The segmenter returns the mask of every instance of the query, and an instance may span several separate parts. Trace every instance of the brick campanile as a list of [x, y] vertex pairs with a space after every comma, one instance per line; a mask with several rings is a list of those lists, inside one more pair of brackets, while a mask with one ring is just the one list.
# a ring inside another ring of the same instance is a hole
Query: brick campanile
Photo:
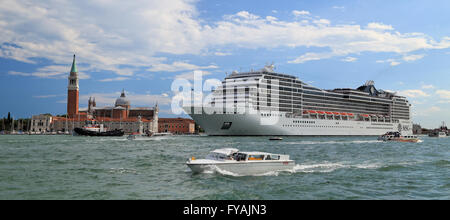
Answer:
[[67, 107], [67, 114], [69, 118], [73, 118], [77, 116], [78, 115], [79, 107], [79, 82], [78, 78], [76, 65], [75, 60], [75, 56], [74, 54], [72, 66], [70, 74], [68, 78], [69, 82], [68, 86]]

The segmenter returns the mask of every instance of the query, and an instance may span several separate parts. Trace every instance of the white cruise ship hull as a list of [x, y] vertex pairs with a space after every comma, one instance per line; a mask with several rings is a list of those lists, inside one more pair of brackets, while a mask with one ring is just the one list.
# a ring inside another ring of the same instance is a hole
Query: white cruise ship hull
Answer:
[[[369, 121], [317, 119], [287, 117], [283, 114], [277, 117], [264, 117], [261, 113], [251, 114], [208, 114], [203, 111], [203, 114], [189, 114], [205, 131], [208, 135], [215, 136], [379, 136], [391, 131], [398, 131], [405, 135], [412, 135], [412, 125], [411, 121], [401, 120], [397, 123], [386, 122], [382, 121]], [[224, 128], [224, 123], [231, 123], [230, 128]], [[189, 107], [185, 107], [185, 111], [190, 110]], [[272, 125], [266, 122], [274, 122]]]

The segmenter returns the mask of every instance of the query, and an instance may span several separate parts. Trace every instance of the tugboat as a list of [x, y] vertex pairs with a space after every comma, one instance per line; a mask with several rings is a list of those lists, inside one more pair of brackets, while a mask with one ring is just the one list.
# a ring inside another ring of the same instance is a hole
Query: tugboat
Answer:
[[431, 133], [430, 132], [429, 137], [436, 137], [441, 138], [449, 136], [449, 131], [446, 125], [445, 126], [445, 122], [442, 122], [442, 124], [440, 128], [435, 130], [433, 130], [435, 131]]
[[387, 132], [387, 133], [377, 138], [380, 140], [387, 142], [387, 141], [406, 142], [416, 143], [420, 142], [420, 140], [417, 136], [413, 135], [402, 136], [400, 132]]
[[109, 131], [105, 128], [103, 124], [97, 124], [96, 121], [86, 121], [86, 125], [81, 128], [74, 128], [74, 132], [78, 135], [83, 136], [123, 136], [125, 131], [117, 129]]

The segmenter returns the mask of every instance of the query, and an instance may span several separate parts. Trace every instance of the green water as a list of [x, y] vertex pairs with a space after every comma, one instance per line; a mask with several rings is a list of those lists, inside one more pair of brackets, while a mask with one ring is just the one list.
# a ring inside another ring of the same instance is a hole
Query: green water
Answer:
[[[284, 137], [283, 141], [268, 141], [268, 137], [190, 137], [186, 136], [166, 137], [143, 141], [129, 141], [123, 138], [56, 136], [18, 136], [0, 135], [0, 199], [249, 199], [253, 200], [268, 199], [450, 199], [450, 138], [435, 138], [421, 137], [423, 143], [385, 143], [376, 141], [374, 137]], [[192, 174], [184, 163], [191, 155], [201, 159], [211, 150], [223, 147], [235, 147], [242, 150], [261, 151], [289, 154], [296, 162], [295, 171], [274, 173], [262, 176], [237, 176], [214, 173]]]

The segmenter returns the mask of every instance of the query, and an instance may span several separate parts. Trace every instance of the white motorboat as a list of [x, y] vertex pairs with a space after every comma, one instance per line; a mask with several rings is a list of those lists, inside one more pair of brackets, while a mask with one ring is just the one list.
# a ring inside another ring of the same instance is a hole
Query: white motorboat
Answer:
[[210, 154], [204, 159], [196, 159], [195, 157], [191, 157], [186, 163], [189, 168], [195, 173], [202, 173], [200, 172], [215, 170], [229, 172], [238, 175], [259, 175], [279, 171], [292, 171], [296, 162], [289, 159], [289, 155], [285, 155], [262, 152], [241, 152], [237, 149], [233, 148], [224, 148], [211, 151]]
[[383, 135], [378, 137], [378, 141], [379, 140], [387, 142], [389, 141], [404, 142], [417, 143], [422, 141], [415, 135], [408, 135], [404, 136], [399, 132], [387, 132], [387, 133]]

